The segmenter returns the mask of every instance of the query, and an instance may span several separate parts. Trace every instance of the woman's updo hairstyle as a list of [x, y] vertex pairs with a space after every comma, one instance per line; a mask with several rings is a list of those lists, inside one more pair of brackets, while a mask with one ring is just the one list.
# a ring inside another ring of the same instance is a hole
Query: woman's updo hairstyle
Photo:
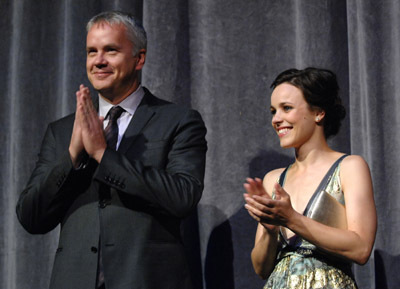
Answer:
[[271, 88], [275, 88], [282, 83], [288, 83], [296, 87], [301, 90], [306, 101], [312, 110], [319, 109], [323, 110], [325, 113], [322, 123], [325, 137], [328, 138], [337, 134], [341, 125], [341, 121], [345, 118], [346, 112], [344, 107], [338, 94], [339, 88], [335, 74], [329, 70], [310, 67], [302, 70], [289, 69], [279, 74], [271, 85]]

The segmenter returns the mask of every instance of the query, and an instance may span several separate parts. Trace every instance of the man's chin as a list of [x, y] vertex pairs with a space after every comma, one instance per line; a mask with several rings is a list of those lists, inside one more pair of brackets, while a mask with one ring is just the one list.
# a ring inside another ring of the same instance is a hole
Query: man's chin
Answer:
[[110, 88], [108, 87], [112, 86], [112, 79], [109, 78], [111, 77], [107, 77], [101, 78], [103, 77], [97, 77], [92, 75], [91, 77], [88, 77], [89, 80], [92, 85], [96, 90], [100, 90]]
[[111, 89], [110, 85], [106, 85], [105, 83], [98, 83], [97, 81], [95, 82], [91, 82], [91, 83], [93, 87], [98, 93], [103, 94], [107, 94], [105, 93], [110, 92], [112, 91], [112, 87]]

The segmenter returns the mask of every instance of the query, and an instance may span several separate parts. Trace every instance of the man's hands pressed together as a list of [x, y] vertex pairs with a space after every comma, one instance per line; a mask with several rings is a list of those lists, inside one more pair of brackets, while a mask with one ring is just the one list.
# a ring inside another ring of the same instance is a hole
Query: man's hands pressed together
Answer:
[[81, 161], [82, 156], [85, 152], [99, 163], [103, 156], [105, 150], [107, 146], [104, 134], [103, 125], [104, 117], [99, 117], [97, 112], [93, 105], [89, 89], [82, 84], [81, 84], [79, 89], [76, 93], [77, 104], [74, 125], [69, 148], [71, 159], [75, 167], [78, 167]]

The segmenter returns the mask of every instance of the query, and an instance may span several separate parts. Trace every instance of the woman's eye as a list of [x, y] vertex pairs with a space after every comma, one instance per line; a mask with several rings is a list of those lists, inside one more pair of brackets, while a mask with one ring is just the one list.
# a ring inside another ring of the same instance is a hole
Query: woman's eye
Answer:
[[289, 106], [284, 106], [283, 108], [285, 112], [286, 110], [286, 112], [292, 109], [293, 108]]
[[271, 109], [270, 111], [271, 115], [275, 115], [276, 114], [276, 110], [275, 109]]

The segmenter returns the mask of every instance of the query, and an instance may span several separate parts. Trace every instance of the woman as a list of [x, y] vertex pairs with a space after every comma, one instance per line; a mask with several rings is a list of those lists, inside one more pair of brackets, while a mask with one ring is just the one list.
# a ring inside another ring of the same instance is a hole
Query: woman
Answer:
[[257, 274], [268, 279], [264, 288], [357, 288], [351, 270], [351, 263], [365, 264], [369, 258], [374, 243], [377, 223], [372, 184], [369, 168], [361, 156], [347, 155], [330, 149], [326, 139], [336, 134], [345, 115], [345, 111], [338, 94], [338, 86], [335, 75], [330, 70], [307, 68], [303, 70], [290, 69], [281, 73], [271, 85], [273, 89], [271, 100], [272, 125], [279, 137], [281, 148], [295, 148], [295, 161], [287, 168], [276, 169], [267, 173], [263, 180], [248, 178], [244, 186], [247, 192], [244, 196], [246, 202], [245, 206], [249, 213], [258, 223], [254, 247], [251, 254], [252, 263]]

